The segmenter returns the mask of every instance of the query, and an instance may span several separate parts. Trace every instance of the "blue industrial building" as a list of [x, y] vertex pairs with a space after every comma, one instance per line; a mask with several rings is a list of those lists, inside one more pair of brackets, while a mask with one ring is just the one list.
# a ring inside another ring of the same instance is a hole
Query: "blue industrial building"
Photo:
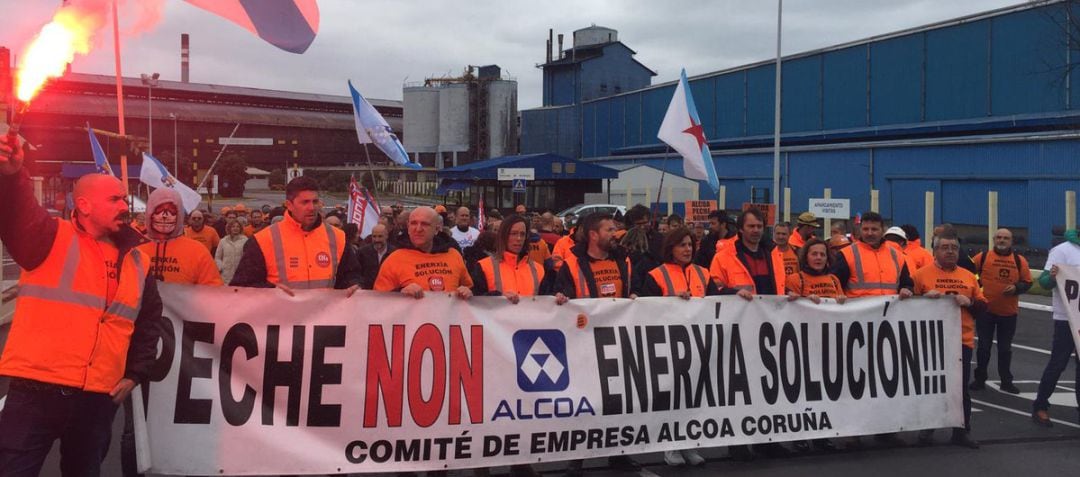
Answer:
[[[1065, 190], [1080, 190], [1080, 70], [1080, 48], [1075, 31], [1069, 34], [1070, 16], [1080, 15], [1080, 10], [1066, 2], [1043, 5], [1025, 4], [783, 58], [781, 187], [790, 187], [793, 212], [804, 210], [809, 199], [831, 187], [833, 197], [850, 198], [854, 211], [869, 210], [871, 188], [880, 191], [880, 212], [894, 223], [923, 224], [925, 191], [935, 192], [934, 219], [971, 226], [987, 224], [987, 191], [999, 193], [999, 225], [1012, 228], [1021, 238], [1017, 243], [1044, 251], [1055, 242], [1065, 221]], [[592, 99], [573, 88], [581, 86], [547, 73], [550, 63], [543, 65], [545, 107], [522, 111], [521, 153], [551, 152], [604, 164], [646, 163], [681, 174], [681, 161], [668, 155], [656, 135], [676, 84], [672, 82]], [[771, 60], [692, 77], [690, 84], [730, 209], [748, 201], [771, 201], [775, 62]], [[623, 59], [610, 65], [617, 77], [635, 68]], [[575, 64], [579, 76], [601, 75], [583, 62]], [[971, 242], [985, 241], [985, 232], [969, 234]], [[707, 186], [701, 188], [701, 198], [713, 198]]]

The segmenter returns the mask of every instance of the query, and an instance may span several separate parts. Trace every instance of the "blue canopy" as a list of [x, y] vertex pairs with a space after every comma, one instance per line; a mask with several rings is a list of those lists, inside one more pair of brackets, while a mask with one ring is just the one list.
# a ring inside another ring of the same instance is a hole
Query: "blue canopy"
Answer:
[[571, 180], [614, 179], [618, 177], [619, 172], [615, 169], [586, 162], [579, 161], [554, 154], [544, 153], [501, 157], [437, 171], [437, 176], [445, 186], [451, 181], [497, 180], [499, 168], [532, 168], [535, 172], [535, 180]]

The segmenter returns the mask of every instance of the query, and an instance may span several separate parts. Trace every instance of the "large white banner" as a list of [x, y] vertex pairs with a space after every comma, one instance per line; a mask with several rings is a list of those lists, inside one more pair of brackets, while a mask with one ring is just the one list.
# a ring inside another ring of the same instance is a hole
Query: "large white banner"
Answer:
[[843, 305], [762, 296], [748, 302], [736, 297], [578, 300], [558, 307], [550, 296], [513, 304], [500, 297], [477, 297], [467, 302], [434, 293], [418, 300], [395, 294], [360, 292], [346, 300], [341, 291], [298, 291], [295, 298], [273, 289], [203, 288], [161, 285], [167, 323], [162, 355], [149, 387], [146, 427], [139, 423], [140, 461], [153, 472], [169, 474], [285, 474], [433, 470], [526, 463], [704, 447], [961, 426], [960, 314], [952, 300], [876, 298], [850, 301]]
[[1059, 266], [1059, 271], [1056, 277], [1057, 288], [1055, 292], [1061, 300], [1068, 313], [1068, 319], [1072, 337], [1078, 354], [1080, 354], [1080, 267], [1070, 266]]

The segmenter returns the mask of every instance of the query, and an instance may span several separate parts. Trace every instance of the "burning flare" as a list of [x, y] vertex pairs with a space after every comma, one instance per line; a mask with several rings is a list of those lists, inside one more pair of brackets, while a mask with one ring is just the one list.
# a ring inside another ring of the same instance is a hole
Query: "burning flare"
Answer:
[[62, 76], [68, 63], [72, 62], [76, 54], [84, 55], [89, 53], [92, 41], [92, 35], [104, 25], [105, 15], [87, 14], [78, 7], [62, 7], [57, 12], [52, 21], [46, 24], [25, 50], [21, 58], [17, 75], [17, 88], [16, 93], [19, 100], [25, 103], [31, 100], [45, 84], [48, 79]]

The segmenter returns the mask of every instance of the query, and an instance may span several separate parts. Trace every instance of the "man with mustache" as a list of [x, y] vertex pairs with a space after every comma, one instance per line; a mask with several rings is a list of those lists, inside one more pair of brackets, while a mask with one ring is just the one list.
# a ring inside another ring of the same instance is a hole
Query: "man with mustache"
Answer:
[[6, 205], [0, 215], [0, 238], [22, 270], [12, 326], [0, 362], [0, 375], [11, 378], [0, 420], [0, 473], [7, 475], [37, 475], [55, 440], [60, 440], [61, 472], [65, 475], [98, 475], [111, 440], [112, 423], [117, 407], [138, 383], [145, 383], [154, 360], [163, 310], [155, 279], [148, 273], [148, 259], [135, 248], [141, 237], [125, 223], [128, 212], [126, 186], [112, 175], [90, 174], [78, 179], [73, 190], [74, 208], [70, 221], [54, 218], [36, 202], [28, 173], [22, 168], [23, 152], [5, 141], [0, 146], [0, 203]]

